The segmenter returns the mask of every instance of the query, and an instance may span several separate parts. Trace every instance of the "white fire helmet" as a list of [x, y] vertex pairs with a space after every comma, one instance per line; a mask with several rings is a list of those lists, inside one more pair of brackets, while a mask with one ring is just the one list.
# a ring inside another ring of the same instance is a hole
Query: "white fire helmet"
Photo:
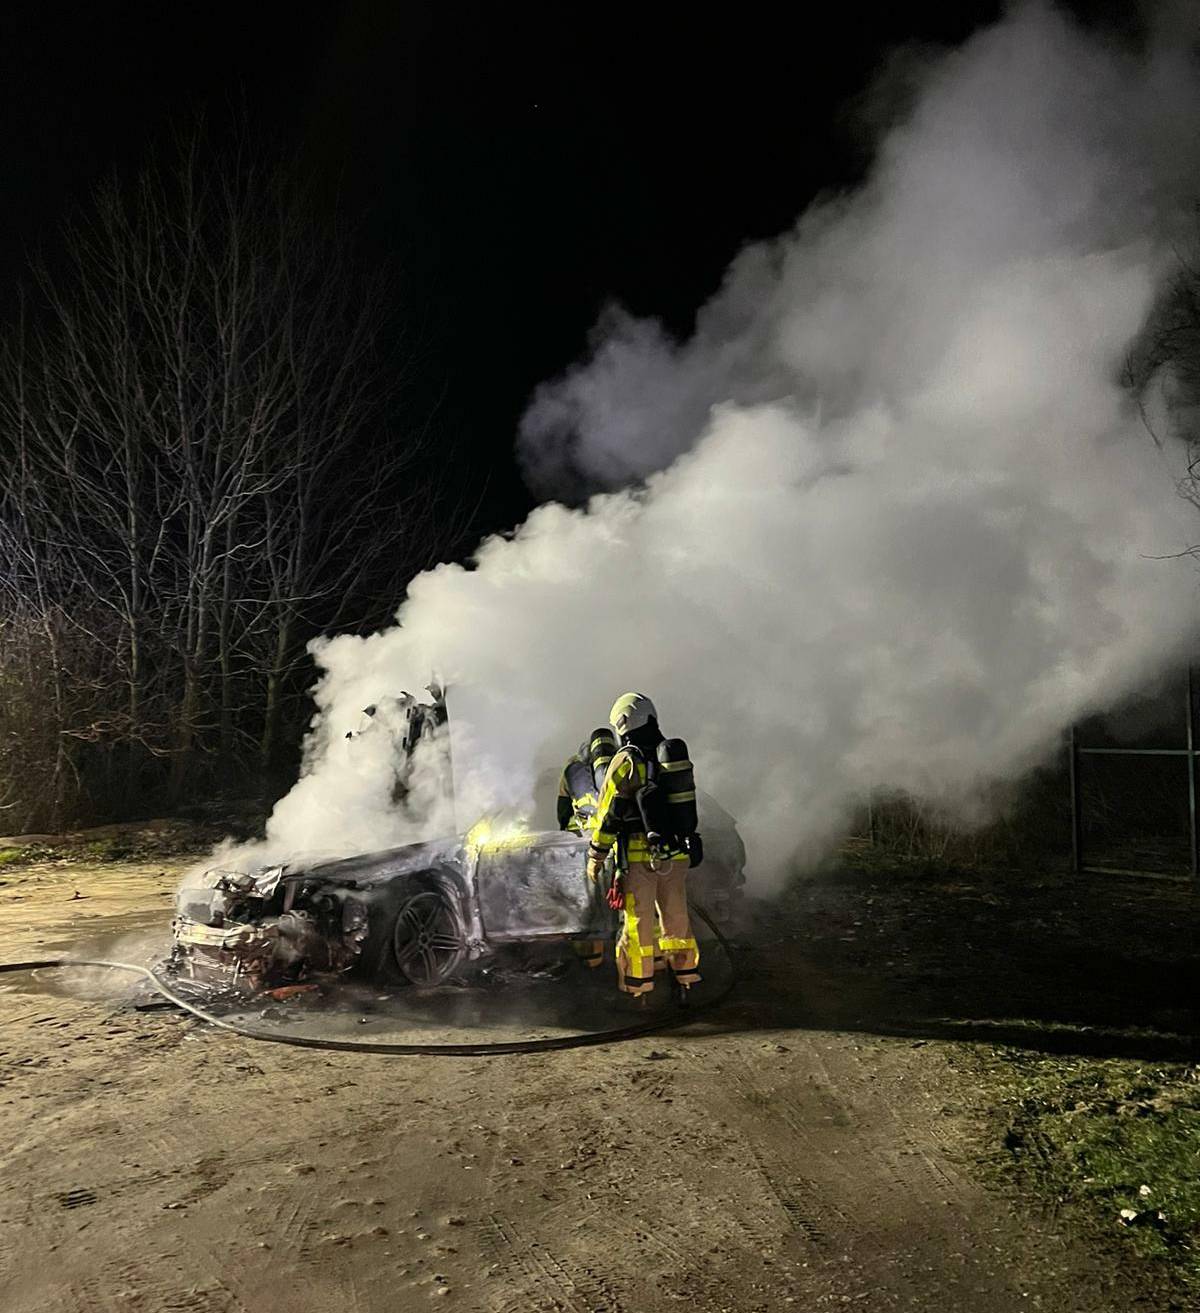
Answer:
[[624, 736], [644, 726], [652, 718], [657, 719], [657, 711], [651, 699], [644, 694], [633, 692], [621, 695], [614, 704], [610, 713], [610, 722], [618, 735]]

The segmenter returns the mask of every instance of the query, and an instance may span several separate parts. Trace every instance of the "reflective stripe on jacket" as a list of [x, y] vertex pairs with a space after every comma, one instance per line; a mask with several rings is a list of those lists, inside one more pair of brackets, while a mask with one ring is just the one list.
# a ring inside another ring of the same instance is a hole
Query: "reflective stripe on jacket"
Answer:
[[[592, 828], [591, 847], [599, 856], [606, 856], [616, 842], [623, 828], [627, 838], [627, 854], [630, 862], [647, 862], [653, 859], [636, 807], [635, 794], [647, 779], [646, 761], [626, 747], [619, 750], [612, 758], [601, 791]], [[688, 861], [687, 853], [672, 854], [673, 861]]]

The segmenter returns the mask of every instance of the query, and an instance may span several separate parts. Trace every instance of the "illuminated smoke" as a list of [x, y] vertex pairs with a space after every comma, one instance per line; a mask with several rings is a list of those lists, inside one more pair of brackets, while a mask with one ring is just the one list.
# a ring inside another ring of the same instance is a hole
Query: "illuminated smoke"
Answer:
[[655, 697], [667, 732], [689, 739], [700, 783], [739, 817], [754, 874], [766, 881], [828, 844], [869, 790], [897, 788], [970, 816], [993, 788], [1045, 758], [1070, 720], [1112, 699], [1176, 655], [1194, 634], [1195, 582], [1190, 562], [1164, 559], [1196, 538], [1195, 511], [1175, 495], [1176, 457], [1151, 443], [1119, 381], [1123, 362], [1167, 270], [1197, 162], [1197, 86], [1178, 31], [1137, 54], [1104, 44], [1045, 7], [1032, 5], [927, 66], [906, 118], [881, 137], [872, 174], [859, 191], [816, 203], [785, 236], [741, 251], [688, 341], [673, 342], [656, 323], [608, 314], [585, 362], [538, 392], [521, 431], [521, 455], [532, 482], [550, 494], [584, 484], [608, 490], [580, 509], [542, 505], [512, 537], [487, 540], [469, 568], [441, 566], [414, 581], [395, 628], [365, 639], [343, 636], [319, 643], [318, 714], [303, 778], [271, 818], [269, 845], [279, 851], [358, 851], [416, 838], [422, 824], [391, 806], [385, 745], [357, 752], [342, 737], [367, 704], [438, 675], [451, 686], [458, 815], [431, 824], [464, 828], [483, 811], [502, 805], [549, 820], [556, 767], [627, 687]]

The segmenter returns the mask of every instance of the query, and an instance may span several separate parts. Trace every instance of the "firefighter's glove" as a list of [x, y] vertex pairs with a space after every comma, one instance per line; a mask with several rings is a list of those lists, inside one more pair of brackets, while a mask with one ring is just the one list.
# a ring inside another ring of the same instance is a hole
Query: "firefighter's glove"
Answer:
[[689, 861], [689, 869], [693, 869], [702, 863], [704, 855], [703, 845], [701, 837], [697, 832], [687, 837], [687, 846]]
[[593, 847], [589, 847], [586, 862], [586, 872], [588, 880], [594, 884], [601, 880], [608, 855], [606, 851], [599, 850]]

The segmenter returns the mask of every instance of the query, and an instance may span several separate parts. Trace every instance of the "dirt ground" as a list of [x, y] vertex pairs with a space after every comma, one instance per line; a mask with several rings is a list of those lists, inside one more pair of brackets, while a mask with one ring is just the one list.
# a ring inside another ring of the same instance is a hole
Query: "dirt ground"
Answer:
[[[1120, 1248], [1071, 1231], [1060, 1218], [985, 1179], [979, 1160], [995, 1153], [996, 1117], [971, 1049], [1000, 1042], [1127, 1049], [1186, 1045], [1194, 919], [1185, 896], [1167, 892], [1163, 931], [1132, 890], [1061, 889], [846, 873], [804, 883], [766, 908], [742, 937], [741, 986], [720, 1012], [683, 1030], [602, 1048], [500, 1058], [403, 1058], [315, 1052], [244, 1040], [169, 1011], [134, 1011], [129, 983], [85, 975], [67, 995], [48, 977], [0, 977], [0, 1307], [8, 1313], [191, 1310], [232, 1313], [443, 1307], [484, 1312], [656, 1313], [660, 1310], [913, 1309], [983, 1313], [1039, 1308], [1059, 1313], [1172, 1308], [1171, 1295]], [[147, 959], [158, 950], [181, 864], [50, 865], [0, 871], [0, 961], [99, 948]], [[1131, 989], [1104, 935], [1139, 918], [1184, 978], [1157, 992]]]

